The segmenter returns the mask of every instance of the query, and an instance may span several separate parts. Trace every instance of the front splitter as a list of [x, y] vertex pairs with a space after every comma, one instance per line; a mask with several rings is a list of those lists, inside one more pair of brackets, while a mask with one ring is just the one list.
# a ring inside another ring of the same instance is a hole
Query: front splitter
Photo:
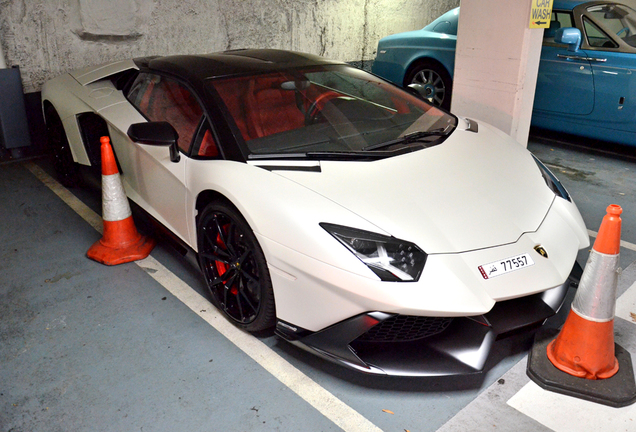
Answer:
[[508, 335], [536, 330], [550, 317], [556, 314], [563, 304], [569, 287], [577, 282], [577, 263], [570, 279], [560, 286], [543, 293], [496, 303], [489, 313], [475, 317], [457, 317], [442, 332], [422, 339], [392, 342], [375, 342], [361, 337], [373, 327], [397, 315], [377, 311], [365, 313], [348, 319], [317, 332], [312, 332], [279, 320], [276, 329], [278, 335], [293, 344], [331, 361], [352, 369], [369, 374], [404, 376], [440, 376], [474, 374], [482, 371], [495, 341]]

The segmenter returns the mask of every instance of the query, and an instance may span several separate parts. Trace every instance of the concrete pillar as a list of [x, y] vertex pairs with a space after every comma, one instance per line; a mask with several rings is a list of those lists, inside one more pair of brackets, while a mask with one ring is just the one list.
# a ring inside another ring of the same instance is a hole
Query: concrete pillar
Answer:
[[531, 0], [462, 0], [460, 13], [452, 101], [452, 111], [459, 115], [482, 120], [494, 125], [510, 135], [523, 145], [527, 145], [543, 35], [543, 29], [529, 29]]

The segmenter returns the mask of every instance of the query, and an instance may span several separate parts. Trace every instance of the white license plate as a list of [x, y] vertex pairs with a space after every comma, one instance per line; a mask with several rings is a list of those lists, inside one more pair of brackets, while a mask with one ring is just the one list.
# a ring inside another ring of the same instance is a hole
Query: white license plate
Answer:
[[479, 266], [478, 268], [484, 279], [489, 279], [534, 265], [533, 261], [529, 254], [527, 253], [516, 256], [493, 262]]

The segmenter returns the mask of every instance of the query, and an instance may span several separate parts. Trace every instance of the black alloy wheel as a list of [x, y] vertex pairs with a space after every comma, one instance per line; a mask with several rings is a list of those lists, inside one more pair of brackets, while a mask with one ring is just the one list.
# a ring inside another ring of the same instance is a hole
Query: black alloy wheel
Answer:
[[235, 325], [248, 331], [262, 331], [275, 325], [275, 305], [273, 291], [266, 260], [255, 236], [247, 223], [237, 210], [223, 202], [214, 202], [207, 205], [199, 216], [197, 226], [198, 248], [199, 262], [208, 287], [212, 303], [226, 315]]
[[47, 130], [47, 140], [48, 146], [53, 155], [53, 166], [57, 177], [62, 184], [66, 187], [77, 187], [80, 183], [80, 176], [77, 163], [74, 162], [67, 137], [61, 120], [56, 110], [50, 105], [45, 112], [45, 118]]
[[437, 63], [429, 60], [423, 60], [413, 65], [407, 74], [404, 85], [419, 84], [421, 89], [420, 93], [422, 97], [434, 105], [448, 110], [450, 107], [452, 92], [452, 79], [444, 67]]

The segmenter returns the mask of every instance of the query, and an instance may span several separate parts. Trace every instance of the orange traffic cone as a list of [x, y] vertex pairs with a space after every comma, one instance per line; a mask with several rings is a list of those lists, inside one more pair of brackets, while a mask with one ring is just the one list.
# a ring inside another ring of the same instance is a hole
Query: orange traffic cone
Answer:
[[109, 137], [105, 136], [100, 138], [101, 146], [102, 170], [102, 197], [103, 237], [89, 248], [87, 256], [91, 259], [107, 265], [116, 265], [146, 258], [155, 246], [155, 240], [139, 234], [134, 224], [129, 204], [122, 185]]
[[614, 407], [622, 407], [636, 403], [636, 383], [630, 352], [614, 342], [614, 318], [616, 299], [622, 210], [619, 205], [609, 205], [582, 276], [569, 314], [561, 331], [545, 327], [536, 334], [534, 344], [528, 355], [527, 375], [543, 389]]
[[571, 375], [588, 379], [606, 379], [616, 374], [619, 368], [614, 349], [614, 318], [618, 272], [622, 208], [617, 205], [609, 205], [584, 271], [568, 317], [558, 337], [547, 346], [547, 357], [556, 368]]

